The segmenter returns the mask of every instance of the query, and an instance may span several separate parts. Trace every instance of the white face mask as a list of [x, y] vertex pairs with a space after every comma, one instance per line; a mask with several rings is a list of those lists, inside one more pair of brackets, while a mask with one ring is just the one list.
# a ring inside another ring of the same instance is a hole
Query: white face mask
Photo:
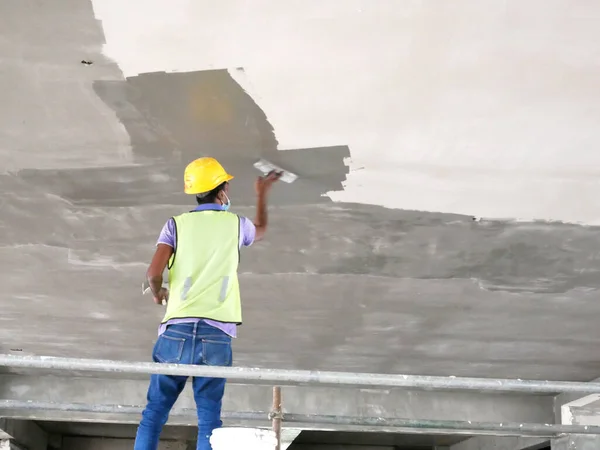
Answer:
[[223, 194], [226, 198], [227, 199], [227, 203], [226, 204], [222, 204], [224, 210], [226, 211], [230, 209], [231, 203], [231, 202], [229, 198], [225, 192], [223, 192]]

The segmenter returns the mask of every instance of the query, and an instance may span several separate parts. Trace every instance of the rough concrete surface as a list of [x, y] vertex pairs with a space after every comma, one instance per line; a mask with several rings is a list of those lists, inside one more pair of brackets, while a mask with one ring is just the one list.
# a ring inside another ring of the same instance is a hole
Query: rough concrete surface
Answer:
[[589, 380], [600, 374], [597, 288], [600, 284], [599, 228], [576, 225], [477, 221], [468, 216], [409, 211], [348, 203], [332, 203], [323, 193], [341, 189], [348, 170], [343, 161], [353, 151], [342, 142], [334, 147], [277, 152], [277, 142], [265, 113], [225, 71], [144, 74], [124, 80], [116, 64], [102, 57], [103, 34], [88, 0], [66, 0], [51, 3], [31, 0], [8, 0], [0, 5], [0, 66], [7, 81], [2, 89], [0, 155], [4, 171], [0, 176], [0, 270], [4, 273], [0, 352], [136, 360], [148, 360], [162, 310], [140, 294], [140, 284], [161, 226], [170, 216], [193, 206], [181, 192], [183, 168], [188, 161], [205, 153], [217, 156], [236, 177], [231, 186], [234, 211], [252, 216], [252, 162], [259, 157], [269, 158], [305, 175], [294, 184], [277, 186], [272, 195], [271, 225], [266, 241], [243, 253], [241, 275], [245, 319], [235, 346], [235, 364], [269, 367], [400, 373]]

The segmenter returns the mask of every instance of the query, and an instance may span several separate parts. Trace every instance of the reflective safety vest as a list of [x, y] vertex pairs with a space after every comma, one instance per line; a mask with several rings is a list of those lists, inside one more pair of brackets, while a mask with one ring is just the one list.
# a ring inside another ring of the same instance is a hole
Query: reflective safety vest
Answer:
[[238, 275], [239, 255], [240, 220], [236, 214], [219, 210], [201, 210], [186, 213], [173, 217], [176, 230], [176, 247], [169, 263], [169, 297], [163, 323], [175, 318], [202, 318], [228, 323], [241, 324], [242, 320]]

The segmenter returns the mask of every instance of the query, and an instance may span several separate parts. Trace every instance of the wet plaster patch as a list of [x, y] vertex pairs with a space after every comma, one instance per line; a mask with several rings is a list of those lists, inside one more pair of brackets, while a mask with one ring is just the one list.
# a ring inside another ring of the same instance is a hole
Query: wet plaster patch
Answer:
[[140, 161], [156, 160], [164, 171], [174, 192], [180, 192], [182, 166], [197, 157], [208, 155], [218, 158], [228, 170], [235, 175], [236, 201], [240, 204], [253, 204], [253, 192], [243, 187], [250, 186], [257, 173], [251, 165], [260, 158], [265, 158], [298, 174], [301, 178], [292, 185], [282, 184], [273, 194], [273, 202], [291, 204], [330, 202], [329, 198], [323, 196], [326, 192], [340, 190], [349, 170], [343, 160], [351, 155], [347, 146], [295, 150], [282, 152], [277, 150], [277, 143], [272, 127], [264, 113], [256, 103], [231, 76], [226, 69], [184, 73], [151, 73], [129, 78], [122, 82], [96, 82], [95, 91], [117, 114], [130, 134], [134, 153]]
[[[484, 290], [501, 290], [512, 292], [566, 293], [574, 289], [600, 289], [600, 227], [588, 227], [570, 224], [475, 221], [467, 216], [387, 209], [376, 206], [353, 204], [336, 204], [331, 206], [285, 208], [273, 214], [277, 221], [278, 230], [270, 235], [268, 239], [248, 252], [243, 260], [242, 269], [255, 273], [268, 273], [272, 270], [268, 255], [276, 253], [279, 267], [289, 272], [323, 274], [351, 274], [398, 278], [441, 279], [468, 279]], [[288, 238], [294, 236], [293, 242]]]
[[351, 155], [347, 146], [278, 151], [273, 129], [260, 108], [225, 70], [182, 73], [157, 73], [141, 75], [122, 81], [98, 81], [94, 87], [97, 93], [116, 113], [129, 133], [135, 162], [121, 167], [53, 170], [24, 170], [19, 173], [20, 178], [31, 185], [42, 184], [51, 192], [77, 205], [114, 206], [130, 206], [146, 204], [189, 205], [189, 198], [182, 193], [181, 182], [183, 166], [197, 157], [208, 155], [217, 157], [235, 177], [233, 184], [235, 202], [239, 205], [251, 205], [255, 202], [253, 190], [249, 188], [258, 174], [252, 164], [260, 158], [265, 158], [298, 174], [300, 178], [292, 185], [282, 183], [271, 195], [272, 204], [307, 204], [331, 202], [325, 193], [343, 189], [343, 182], [349, 170], [343, 161]]

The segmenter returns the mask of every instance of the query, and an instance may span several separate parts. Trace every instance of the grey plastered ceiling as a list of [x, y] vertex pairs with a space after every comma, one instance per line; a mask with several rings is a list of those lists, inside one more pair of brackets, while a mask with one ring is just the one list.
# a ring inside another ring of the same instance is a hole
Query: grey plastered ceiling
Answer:
[[182, 193], [182, 170], [191, 159], [207, 154], [217, 157], [236, 178], [231, 186], [234, 211], [253, 216], [253, 162], [261, 156], [294, 170], [301, 178], [292, 185], [279, 184], [273, 192], [269, 236], [243, 253], [241, 272], [245, 322], [235, 343], [235, 364], [252, 366], [373, 372], [589, 380], [600, 375], [599, 284], [599, 230], [595, 227], [540, 222], [528, 223], [479, 220], [470, 216], [400, 210], [361, 204], [334, 202], [322, 194], [343, 189], [353, 151], [343, 140], [335, 147], [278, 151], [274, 130], [260, 106], [224, 70], [144, 74], [124, 79], [117, 65], [100, 54], [104, 36], [88, 0], [63, 0], [51, 3], [23, 0], [0, 3], [0, 70], [2, 77], [0, 112], [1, 205], [0, 214], [0, 267], [3, 277], [0, 347], [1, 352], [92, 358], [148, 360], [162, 310], [140, 294], [140, 285], [162, 224], [172, 215], [190, 208], [193, 202]]

